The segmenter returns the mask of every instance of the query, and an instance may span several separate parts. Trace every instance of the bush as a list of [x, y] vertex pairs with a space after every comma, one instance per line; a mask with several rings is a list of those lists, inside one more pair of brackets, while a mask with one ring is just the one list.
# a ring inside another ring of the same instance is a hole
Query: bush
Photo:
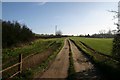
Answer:
[[33, 73], [31, 69], [30, 68], [24, 71], [19, 75], [14, 77], [13, 80], [32, 80], [33, 76]]
[[29, 41], [34, 37], [34, 33], [25, 25], [22, 25], [16, 21], [12, 22], [8, 21], [2, 21], [2, 47], [4, 48], [12, 46], [18, 43], [21, 43]]
[[120, 34], [116, 34], [116, 35], [113, 41], [113, 51], [112, 52], [114, 57], [120, 61]]

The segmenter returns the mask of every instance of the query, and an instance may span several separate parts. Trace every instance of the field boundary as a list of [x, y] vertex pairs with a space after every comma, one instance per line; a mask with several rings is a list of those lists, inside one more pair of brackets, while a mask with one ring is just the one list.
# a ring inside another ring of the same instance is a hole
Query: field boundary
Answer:
[[18, 66], [19, 67], [17, 72], [11, 75], [8, 79], [12, 78], [18, 74], [20, 74], [22, 71], [22, 62], [23, 64], [22, 60], [23, 62], [22, 58], [22, 54], [19, 54], [19, 62], [13, 65], [6, 68], [1, 71], [0, 70], [0, 74], [4, 72], [5, 71], [9, 70], [14, 67]]
[[31, 54], [23, 58], [22, 59], [22, 54], [19, 54], [19, 62], [14, 64], [13, 65], [6, 68], [0, 71], [0, 74], [6, 71], [11, 69], [12, 68], [16, 67], [17, 65], [19, 67], [17, 72], [11, 75], [11, 76], [7, 79], [12, 78], [18, 74], [20, 74], [22, 71], [22, 65], [24, 61], [28, 58], [32, 57], [33, 56], [37, 54], [35, 53], [33, 54]]
[[[61, 49], [63, 46], [63, 42], [60, 42], [63, 40], [58, 41], [58, 42], [54, 40], [53, 42], [48, 45], [45, 49], [45, 50], [42, 51], [42, 53], [46, 53], [46, 54], [40, 56], [40, 57], [40, 58], [38, 57], [37, 55], [39, 55], [37, 52], [37, 54], [35, 53], [33, 53], [24, 57], [23, 53], [21, 53], [22, 57], [21, 57], [18, 55], [16, 59], [17, 61], [10, 65], [5, 67], [3, 70], [0, 70], [0, 74], [3, 74], [3, 77], [2, 77], [4, 80], [12, 78], [16, 77], [14, 78], [20, 78], [18, 77], [22, 78], [23, 75], [27, 75], [28, 74], [24, 73], [25, 70], [30, 69], [31, 70], [31, 67], [33, 69], [39, 65], [40, 64], [37, 64], [37, 62], [34, 62], [37, 60], [34, 61], [33, 59], [33, 64], [36, 64], [38, 65], [33, 66], [32, 67], [32, 63], [29, 62], [29, 57], [31, 61], [35, 55], [37, 56], [37, 57], [38, 59], [37, 58], [38, 62], [41, 64], [44, 65], [42, 66], [41, 67], [42, 70], [42, 67], [46, 64], [46, 62], [44, 58], [43, 59], [42, 63], [40, 63], [42, 62], [39, 62], [39, 58], [40, 59], [42, 58], [41, 57], [44, 57], [48, 56], [46, 55], [48, 54], [49, 59], [50, 59], [54, 56], [51, 56], [49, 53], [53, 54], [51, 53], [56, 53], [56, 50], [58, 52], [60, 51], [55, 49], [58, 48], [61, 50]], [[24, 67], [26, 65], [29, 67]], [[33, 72], [28, 72], [28, 73], [32, 73]], [[34, 72], [36, 70], [32, 70]], [[58, 45], [59, 46], [56, 45], [57, 43]], [[49, 57], [50, 55], [51, 57]], [[29, 66], [30, 64], [31, 66]]]
[[[22, 67], [25, 60], [32, 57], [33, 56], [37, 54], [35, 53], [28, 55], [23, 58], [23, 55], [21, 54], [18, 55], [17, 60], [19, 60], [19, 61], [7, 67], [0, 71], [0, 75], [1, 74], [4, 72], [8, 72], [6, 71], [11, 70], [15, 67], [18, 67], [17, 71], [16, 69], [15, 72], [10, 75], [8, 75], [10, 76], [5, 78], [5, 79], [9, 79], [12, 78], [17, 75], [22, 73], [22, 72], [24, 68], [25, 67]], [[48, 46], [50, 46], [54, 44], [56, 42], [54, 41]], [[49, 49], [51, 47], [47, 48]], [[1, 64], [0, 66], [2, 66]], [[27, 68], [26, 67], [26, 69], [27, 69]]]
[[12, 65], [0, 71], [0, 74], [6, 71], [11, 69], [12, 68], [13, 68], [17, 66], [19, 67], [17, 72], [11, 75], [11, 76], [7, 79], [12, 78], [18, 74], [20, 74], [22, 71], [22, 65], [24, 61], [28, 58], [32, 57], [32, 56], [36, 55], [36, 53], [32, 53], [34, 54], [31, 54], [23, 58], [21, 57], [23, 57], [22, 54], [19, 54], [19, 62]]
[[116, 61], [120, 62], [120, 61], [111, 56], [105, 54], [95, 50], [94, 49], [90, 47], [86, 44], [84, 42], [80, 41], [80, 43], [84, 45], [85, 47], [89, 49], [95, 53], [97, 53], [101, 55], [105, 56], [115, 61]]

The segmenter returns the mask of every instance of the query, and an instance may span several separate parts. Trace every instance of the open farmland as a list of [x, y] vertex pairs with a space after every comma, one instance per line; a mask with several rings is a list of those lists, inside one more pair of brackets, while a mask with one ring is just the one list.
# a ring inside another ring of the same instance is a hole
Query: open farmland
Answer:
[[71, 39], [74, 39], [80, 41], [84, 43], [95, 50], [104, 54], [109, 55], [113, 55], [111, 54], [112, 52], [112, 44], [113, 38], [90, 38], [78, 37], [74, 37]]
[[[22, 54], [23, 56], [23, 60], [22, 58], [23, 62], [23, 70], [26, 70], [30, 68], [34, 70], [38, 66], [43, 63], [44, 64], [50, 56], [52, 58], [48, 59], [50, 60], [56, 56], [53, 54], [60, 52], [58, 51], [62, 48], [63, 44], [64, 38], [58, 39], [60, 38], [56, 39], [56, 38], [54, 39], [39, 39], [32, 42], [30, 44], [24, 45], [22, 47], [10, 49], [4, 49], [3, 52], [3, 66], [2, 64], [3, 69], [8, 67], [16, 63], [18, 63], [19, 59], [19, 54]], [[2, 78], [7, 77], [11, 74], [15, 73], [16, 70], [17, 72], [18, 67], [15, 67], [13, 70], [13, 68], [9, 71], [3, 73], [4, 77]], [[48, 65], [45, 66], [41, 68], [44, 68]]]
[[[39, 39], [35, 41], [30, 43], [31, 44], [23, 45], [22, 47], [11, 49], [4, 49], [3, 51], [4, 59], [3, 68], [6, 68], [18, 62], [18, 54], [23, 54], [22, 72], [20, 75], [22, 80], [23, 79], [29, 80], [33, 78], [34, 79], [55, 78], [74, 79], [82, 79], [80, 80], [89, 79], [102, 79], [106, 80], [109, 79], [108, 75], [112, 77], [109, 77], [115, 79], [118, 78], [119, 70], [119, 65], [118, 67], [119, 62], [113, 59], [103, 55], [97, 53], [93, 51], [86, 47], [87, 46], [83, 44], [79, 41], [81, 41], [88, 45], [87, 43], [91, 42], [93, 45], [92, 40], [97, 41], [96, 44], [99, 45], [103, 42], [105, 46], [105, 44], [106, 40], [109, 40], [109, 44], [112, 39], [103, 39], [91, 38], [92, 39], [87, 38], [70, 37], [70, 39], [68, 38], [62, 38], [44, 39]], [[3, 73], [4, 76], [3, 79], [9, 76], [17, 71], [18, 67], [15, 67], [15, 68]], [[19, 76], [15, 76], [14, 78], [19, 80]], [[108, 47], [107, 44], [104, 48]], [[6, 59], [10, 59], [9, 61]], [[100, 41], [101, 43], [97, 42]], [[9, 55], [8, 53], [9, 51]]]

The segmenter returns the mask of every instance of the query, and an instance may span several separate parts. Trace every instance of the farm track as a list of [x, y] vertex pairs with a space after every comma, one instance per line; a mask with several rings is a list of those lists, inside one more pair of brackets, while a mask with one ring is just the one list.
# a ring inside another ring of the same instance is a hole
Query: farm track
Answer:
[[54, 61], [48, 69], [49, 70], [46, 70], [40, 78], [66, 78], [68, 75], [69, 61], [69, 47], [67, 39], [65, 39], [64, 46], [63, 47], [56, 57]]
[[87, 57], [80, 51], [79, 50], [72, 41], [71, 41], [67, 39], [65, 39], [63, 48], [61, 50], [57, 55], [54, 61], [53, 62], [45, 72], [43, 72], [43, 74], [35, 78], [39, 79], [38, 78], [41, 80], [42, 79], [50, 79], [52, 80], [53, 78], [56, 79], [62, 78], [63, 79], [68, 79], [66, 78], [70, 75], [68, 75], [69, 63], [69, 55], [70, 51], [69, 50], [71, 49], [73, 59], [73, 63], [75, 72], [73, 75], [73, 79], [76, 80], [100, 80], [100, 76], [99, 72]]
[[76, 79], [84, 80], [84, 79], [99, 80], [100, 78], [99, 72], [98, 71], [88, 58], [80, 51], [78, 49], [73, 42], [69, 40], [72, 53], [73, 57], [74, 67], [76, 73], [74, 75]]
[[[103, 56], [106, 60], [104, 61], [111, 60], [112, 60], [116, 62], [119, 62], [119, 60], [114, 58], [113, 56], [107, 55], [103, 53], [97, 51], [90, 47], [84, 43], [80, 41], [80, 43], [86, 47], [87, 49], [93, 53], [94, 53], [94, 55], [99, 55], [100, 58], [100, 55], [103, 59]], [[96, 53], [97, 53], [98, 54], [96, 54]]]

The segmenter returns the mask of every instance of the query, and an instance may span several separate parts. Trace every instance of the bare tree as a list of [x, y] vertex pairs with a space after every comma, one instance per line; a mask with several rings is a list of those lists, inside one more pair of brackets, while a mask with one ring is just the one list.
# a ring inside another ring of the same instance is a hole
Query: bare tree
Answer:
[[111, 35], [112, 34], [112, 30], [110, 28], [107, 33], [107, 34]]
[[60, 30], [56, 31], [56, 35], [59, 36], [63, 35], [62, 34], [62, 32], [63, 31]]
[[105, 38], [105, 34], [106, 30], [103, 29], [99, 31], [100, 36], [103, 38]]
[[115, 35], [117, 32], [117, 30], [112, 30], [112, 33]]

